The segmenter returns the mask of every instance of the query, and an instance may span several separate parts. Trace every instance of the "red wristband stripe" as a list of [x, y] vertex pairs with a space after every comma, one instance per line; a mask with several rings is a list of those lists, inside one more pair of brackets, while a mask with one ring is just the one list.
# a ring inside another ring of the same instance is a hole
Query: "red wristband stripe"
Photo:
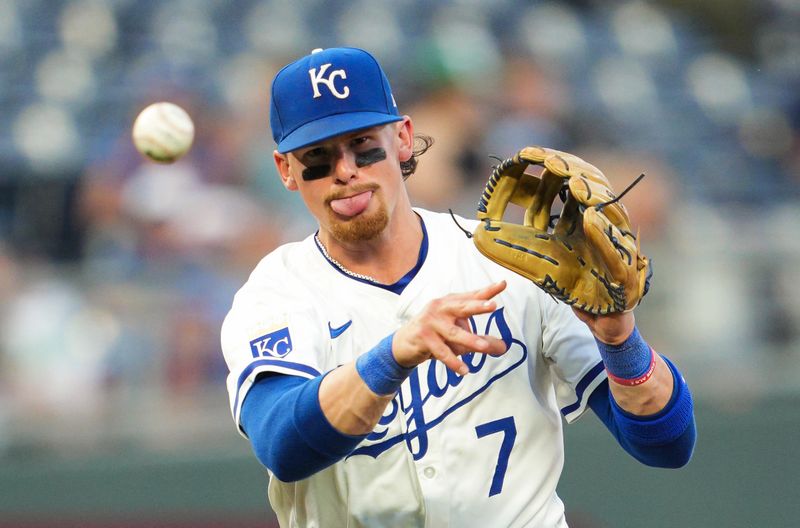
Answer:
[[651, 354], [650, 364], [646, 372], [642, 376], [632, 379], [621, 378], [614, 375], [607, 371], [607, 375], [609, 379], [620, 385], [627, 386], [637, 386], [643, 384], [651, 378], [654, 372], [656, 364], [656, 354], [653, 348], [649, 347]]

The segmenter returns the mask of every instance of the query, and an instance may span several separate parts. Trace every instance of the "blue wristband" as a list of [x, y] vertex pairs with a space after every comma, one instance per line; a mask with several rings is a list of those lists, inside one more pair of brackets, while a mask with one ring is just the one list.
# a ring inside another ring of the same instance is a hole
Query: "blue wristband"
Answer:
[[652, 350], [639, 333], [638, 328], [634, 327], [633, 333], [620, 345], [610, 345], [595, 339], [607, 372], [614, 377], [627, 380], [634, 380], [646, 375], [651, 367], [653, 356]]
[[414, 368], [406, 368], [398, 364], [392, 353], [392, 344], [394, 332], [381, 341], [372, 349], [358, 358], [355, 365], [357, 371], [366, 384], [377, 395], [388, 395], [396, 393], [403, 382]]

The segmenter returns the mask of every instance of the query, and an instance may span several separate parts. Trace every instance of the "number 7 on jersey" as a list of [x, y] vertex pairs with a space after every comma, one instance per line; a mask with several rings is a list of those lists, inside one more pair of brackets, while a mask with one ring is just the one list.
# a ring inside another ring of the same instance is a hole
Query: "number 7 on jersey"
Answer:
[[517, 433], [513, 416], [507, 417], [476, 426], [476, 433], [478, 438], [482, 438], [489, 435], [502, 432], [504, 436], [501, 444], [497, 462], [489, 493], [490, 497], [501, 493], [511, 451], [513, 447]]

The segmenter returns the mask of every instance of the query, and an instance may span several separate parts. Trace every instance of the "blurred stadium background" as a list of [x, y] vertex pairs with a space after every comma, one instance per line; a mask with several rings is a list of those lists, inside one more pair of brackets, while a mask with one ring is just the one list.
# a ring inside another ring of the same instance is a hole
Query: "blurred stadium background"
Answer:
[[[798, 527], [800, 455], [800, 63], [800, 1], [794, 0], [535, 1], [509, 0], [384, 0], [0, 0], [0, 526], [271, 526], [274, 522], [266, 500], [266, 476], [230, 421], [217, 331], [234, 293], [261, 256], [279, 243], [305, 236], [314, 226], [298, 199], [282, 189], [272, 166], [267, 83], [278, 67], [318, 46], [357, 45], [375, 52], [388, 71], [400, 108], [437, 141], [408, 183], [418, 205], [471, 215], [494, 156], [505, 156], [530, 143], [573, 151], [602, 168], [620, 188], [644, 171], [649, 175], [626, 201], [655, 265], [655, 285], [636, 315], [654, 346], [679, 362], [696, 394], [699, 438], [694, 462], [678, 472], [647, 469], [628, 459], [593, 417], [567, 428], [568, 457], [561, 488], [573, 527]], [[157, 99], [178, 102], [194, 116], [199, 136], [188, 158], [170, 167], [143, 162], [130, 144], [129, 128], [138, 110]]]

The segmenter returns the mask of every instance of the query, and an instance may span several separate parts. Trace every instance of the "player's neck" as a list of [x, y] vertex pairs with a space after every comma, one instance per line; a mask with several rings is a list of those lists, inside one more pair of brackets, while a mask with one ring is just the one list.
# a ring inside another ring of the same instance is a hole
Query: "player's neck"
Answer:
[[401, 211], [395, 211], [383, 232], [372, 240], [353, 242], [343, 242], [335, 239], [327, 232], [320, 230], [318, 237], [329, 257], [349, 272], [369, 277], [383, 284], [393, 284], [411, 270], [417, 262], [423, 236], [420, 217], [408, 206]]

